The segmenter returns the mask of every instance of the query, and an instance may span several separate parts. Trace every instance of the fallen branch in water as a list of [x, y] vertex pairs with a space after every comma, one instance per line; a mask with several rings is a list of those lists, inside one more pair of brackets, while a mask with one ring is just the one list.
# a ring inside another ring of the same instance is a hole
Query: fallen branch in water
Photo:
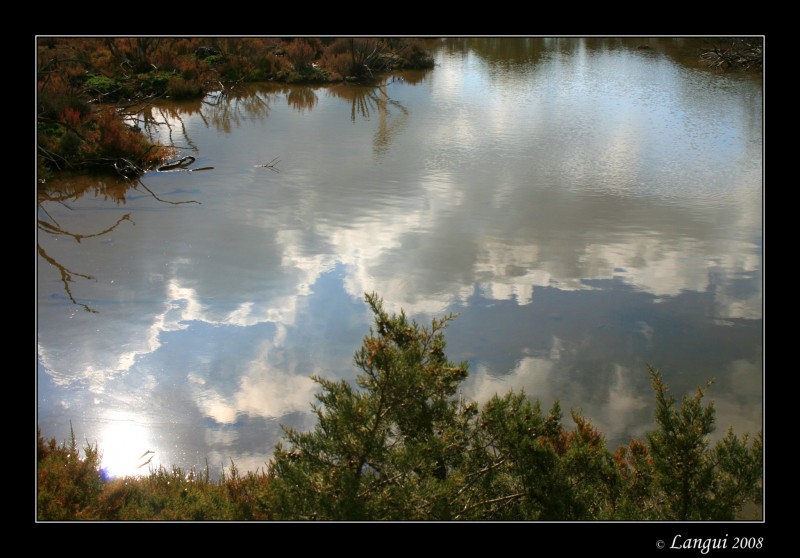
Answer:
[[120, 158], [113, 163], [115, 169], [119, 174], [125, 178], [130, 178], [139, 175], [144, 171], [141, 168], [129, 160], [125, 158]]
[[701, 50], [700, 58], [706, 62], [711, 68], [748, 70], [752, 68], [763, 69], [763, 39], [756, 37], [751, 38], [721, 38]]
[[183, 169], [188, 166], [195, 162], [196, 158], [192, 156], [185, 156], [177, 160], [167, 163], [163, 165], [159, 166], [157, 170], [162, 172], [172, 170], [179, 169]]
[[177, 160], [164, 164], [157, 168], [158, 172], [166, 172], [183, 171], [188, 172], [210, 170], [214, 170], [213, 166], [197, 168], [196, 169], [186, 168], [187, 167], [195, 162], [196, 158], [192, 156], [186, 156]]
[[281, 171], [274, 166], [281, 161], [280, 160], [280, 159], [276, 157], [276, 158], [272, 159], [269, 163], [260, 165], [254, 165], [255, 167], [266, 168], [273, 171], [274, 172], [278, 173]]

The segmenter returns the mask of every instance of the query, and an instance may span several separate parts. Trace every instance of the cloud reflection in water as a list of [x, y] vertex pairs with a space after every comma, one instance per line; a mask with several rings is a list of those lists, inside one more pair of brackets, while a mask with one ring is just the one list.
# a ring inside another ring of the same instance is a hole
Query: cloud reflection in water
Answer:
[[[309, 406], [316, 388], [309, 376], [353, 378], [352, 355], [371, 324], [362, 293], [377, 291], [391, 311], [403, 310], [422, 321], [451, 310], [461, 314], [447, 333], [454, 360], [469, 359], [473, 373], [463, 389], [472, 398], [522, 388], [548, 406], [554, 398], [580, 409], [611, 438], [641, 433], [652, 421], [645, 363], [663, 367], [677, 389], [691, 389], [713, 375], [720, 426], [730, 421], [751, 430], [760, 423], [761, 338], [760, 169], [753, 166], [753, 146], [761, 143], [758, 119], [748, 126], [743, 115], [761, 102], [720, 91], [677, 68], [652, 67], [621, 52], [599, 57], [586, 47], [574, 59], [560, 51], [541, 57], [515, 82], [518, 64], [502, 70], [480, 55], [452, 54], [419, 84], [391, 83], [373, 97], [311, 94], [287, 88], [249, 94], [235, 102], [236, 121], [224, 121], [225, 107], [218, 104], [169, 113], [216, 171], [146, 178], [153, 192], [189, 191], [203, 206], [160, 206], [149, 198], [127, 200], [135, 226], [114, 229], [112, 245], [86, 240], [78, 247], [41, 238], [49, 255], [85, 260], [98, 285], [75, 287], [76, 295], [92, 299], [98, 315], [70, 315], [50, 294], [61, 289], [59, 278], [43, 265], [39, 269], [39, 326], [40, 412], [54, 423], [79, 409], [88, 438], [98, 437], [93, 420], [121, 423], [115, 412], [146, 426], [159, 462], [218, 467], [229, 462], [262, 464], [280, 435], [279, 423], [310, 426]], [[52, 213], [63, 225], [109, 221], [94, 201], [84, 200]], [[587, 87], [595, 71], [607, 72], [605, 97]], [[282, 159], [280, 175], [252, 167], [277, 155]], [[638, 71], [662, 83], [617, 79]], [[713, 174], [722, 162], [742, 172]], [[652, 99], [653, 88], [679, 92]], [[369, 116], [353, 111], [369, 100]]]

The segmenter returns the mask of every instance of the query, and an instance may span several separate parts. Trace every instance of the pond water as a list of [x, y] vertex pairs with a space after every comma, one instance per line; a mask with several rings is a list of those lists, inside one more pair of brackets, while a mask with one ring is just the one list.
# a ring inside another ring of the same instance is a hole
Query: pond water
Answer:
[[437, 47], [435, 69], [389, 76], [376, 87], [345, 84], [323, 87], [252, 85], [187, 103], [165, 102], [141, 112], [143, 130], [197, 159], [190, 168], [214, 167], [204, 171], [149, 172], [138, 183], [104, 179], [63, 179], [39, 192], [37, 243], [37, 423], [48, 438], [67, 439], [71, 425], [79, 442], [97, 442], [110, 475], [138, 474], [158, 465], [207, 468], [213, 477], [232, 462], [253, 472], [267, 462], [284, 425], [311, 428], [315, 385], [308, 376], [354, 379], [353, 355], [372, 324], [363, 293], [377, 291], [391, 311], [402, 309], [421, 323], [450, 312], [459, 313], [447, 331], [447, 355], [471, 366], [463, 396], [483, 401], [495, 393], [520, 388], [547, 407], [558, 398], [570, 426], [569, 409], [579, 409], [605, 433], [611, 449], [653, 428], [653, 402], [646, 365], [656, 366], [679, 396], [714, 378], [709, 396], [716, 404], [718, 435], [732, 425], [738, 433], [758, 431], [763, 414], [763, 88], [760, 76], [717, 73], [698, 67], [695, 47], [689, 40], [637, 39], [446, 39]]

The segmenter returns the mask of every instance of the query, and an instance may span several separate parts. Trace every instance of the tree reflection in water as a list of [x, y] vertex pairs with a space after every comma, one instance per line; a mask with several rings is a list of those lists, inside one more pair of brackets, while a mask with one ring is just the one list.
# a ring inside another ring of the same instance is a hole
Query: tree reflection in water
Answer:
[[268, 117], [270, 109], [270, 94], [260, 91], [256, 88], [244, 86], [210, 94], [202, 101], [203, 109], [198, 111], [200, 117], [207, 127], [213, 126], [217, 129], [226, 133], [231, 133], [234, 129], [239, 127], [243, 120], [255, 120], [262, 121]]
[[311, 87], [294, 87], [293, 88], [289, 88], [286, 94], [287, 103], [299, 112], [309, 111], [314, 108], [318, 100], [316, 93]]
[[[264, 120], [269, 116], [271, 103], [284, 96], [289, 105], [299, 112], [311, 111], [318, 103], [317, 88], [297, 85], [253, 84], [242, 85], [208, 94], [203, 100], [174, 101], [162, 99], [142, 105], [125, 107], [124, 111], [130, 125], [141, 129], [155, 143], [162, 142], [176, 150], [184, 149], [198, 154], [200, 150], [190, 136], [185, 122], [188, 117], [197, 115], [207, 127], [231, 134], [244, 120]], [[113, 201], [117, 204], [125, 204], [128, 190], [144, 190], [157, 202], [173, 205], [201, 203], [195, 200], [170, 201], [161, 198], [139, 178], [133, 179], [119, 179], [61, 180], [56, 184], [39, 185], [37, 201], [42, 217], [37, 220], [38, 230], [46, 234], [70, 237], [79, 243], [84, 239], [108, 234], [126, 221], [133, 223], [129, 212], [103, 231], [88, 234], [77, 234], [64, 229], [47, 210], [48, 204], [59, 204], [71, 210], [67, 203], [88, 195]], [[406, 81], [415, 84], [424, 79], [426, 72], [406, 72], [403, 77], [395, 76], [381, 79], [370, 85], [342, 84], [326, 87], [329, 94], [349, 102], [351, 119], [354, 123], [358, 117], [368, 120], [377, 113], [378, 125], [374, 139], [374, 149], [376, 156], [384, 154], [393, 138], [399, 135], [406, 125], [409, 113], [401, 103], [389, 97], [386, 87], [396, 81]], [[46, 261], [58, 269], [64, 289], [72, 303], [80, 306], [89, 312], [98, 312], [75, 299], [70, 286], [77, 277], [94, 282], [96, 277], [71, 270], [45, 251], [37, 241], [38, 254]], [[277, 172], [275, 165], [279, 159], [275, 158], [270, 163], [259, 165]], [[178, 169], [186, 171], [210, 169]]]
[[[402, 78], [394, 76], [380, 80], [376, 85], [357, 85], [343, 84], [330, 87], [328, 90], [333, 96], [338, 97], [350, 102], [351, 106], [351, 121], [355, 122], [358, 114], [368, 121], [373, 113], [377, 113], [379, 118], [378, 127], [374, 139], [374, 149], [377, 156], [385, 153], [392, 138], [400, 134], [406, 125], [409, 114], [408, 110], [399, 102], [389, 97], [387, 91], [387, 85]], [[392, 107], [399, 110], [399, 115], [395, 118], [391, 112]]]
[[[225, 133], [230, 133], [241, 124], [243, 120], [264, 120], [269, 116], [270, 102], [275, 101], [273, 91], [265, 91], [264, 84], [240, 84], [234, 87], [209, 93], [203, 99], [183, 100], [160, 99], [157, 104], [150, 103], [134, 107], [128, 107], [125, 113], [129, 124], [140, 128], [152, 142], [166, 141], [167, 145], [179, 149], [189, 149], [196, 153], [200, 151], [188, 133], [185, 120], [194, 116], [199, 117], [207, 128], [214, 128]], [[176, 142], [181, 138], [188, 145], [180, 145]]]
[[427, 71], [406, 71], [401, 75], [383, 77], [368, 84], [357, 84], [343, 83], [327, 86], [316, 86], [263, 83], [251, 84], [239, 84], [234, 87], [208, 94], [204, 99], [187, 101], [159, 100], [158, 105], [152, 104], [130, 109], [128, 115], [131, 125], [139, 126], [155, 142], [161, 141], [177, 149], [187, 149], [198, 154], [199, 149], [187, 131], [185, 120], [197, 115], [206, 127], [230, 134], [245, 121], [263, 121], [269, 116], [271, 104], [285, 97], [288, 105], [298, 112], [311, 112], [319, 102], [318, 91], [323, 88], [331, 95], [349, 102], [351, 119], [354, 123], [358, 117], [369, 120], [376, 114], [379, 119], [374, 141], [374, 148], [377, 155], [382, 155], [388, 148], [392, 138], [400, 134], [407, 124], [409, 112], [400, 102], [389, 97], [387, 87], [395, 82], [403, 82], [415, 85], [425, 79]]
[[[160, 198], [142, 182], [141, 178], [131, 180], [111, 179], [107, 180], [101, 179], [73, 181], [67, 180], [62, 181], [59, 188], [40, 185], [37, 191], [37, 206], [43, 217], [37, 219], [37, 229], [46, 234], [69, 237], [80, 243], [83, 239], [100, 237], [113, 231], [125, 221], [135, 224], [130, 213], [126, 213], [110, 226], [98, 232], [86, 234], [78, 234], [65, 229], [60, 224], [47, 209], [47, 204], [59, 204], [71, 211], [73, 210], [66, 202], [77, 200], [86, 195], [102, 196], [106, 200], [113, 200], [117, 205], [126, 203], [125, 193], [130, 189], [138, 191], [140, 186], [159, 202], [174, 205], [193, 203], [201, 203], [195, 200], [174, 201], [164, 200]], [[69, 268], [47, 253], [38, 241], [37, 248], [39, 256], [58, 270], [63, 287], [70, 301], [91, 313], [98, 313], [98, 311], [83, 303], [77, 301], [69, 285], [74, 282], [74, 277], [79, 277], [89, 281], [97, 281], [94, 276], [74, 271]]]

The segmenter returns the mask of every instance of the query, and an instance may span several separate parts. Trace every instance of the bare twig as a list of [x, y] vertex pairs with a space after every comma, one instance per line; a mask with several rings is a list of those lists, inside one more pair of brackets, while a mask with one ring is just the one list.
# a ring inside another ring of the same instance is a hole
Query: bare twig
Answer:
[[525, 495], [524, 493], [516, 493], [509, 495], [505, 496], [488, 500], [481, 501], [464, 508], [461, 513], [457, 514], [453, 519], [460, 519], [463, 514], [477, 507], [483, 506], [494, 503], [510, 501], [521, 497]]
[[143, 169], [128, 159], [124, 158], [120, 158], [114, 161], [113, 165], [115, 170], [122, 176], [125, 178], [130, 178], [139, 175], [143, 173]]
[[37, 222], [39, 229], [50, 234], [61, 234], [72, 237], [79, 243], [84, 239], [87, 238], [97, 237], [112, 231], [123, 221], [127, 220], [133, 223], [129, 213], [123, 216], [112, 226], [98, 233], [85, 235], [77, 234], [66, 231], [58, 226], [55, 226], [40, 219]]
[[38, 116], [37, 119], [46, 122], [53, 122], [59, 125], [63, 126], [71, 131], [83, 141], [87, 141], [81, 133], [68, 123], [61, 120], [57, 120], [41, 117], [43, 116]]
[[[201, 204], [201, 202], [194, 200], [181, 201], [175, 202], [161, 199], [140, 180], [137, 180], [138, 184], [142, 186], [148, 193], [150, 193], [153, 198], [160, 202], [175, 205], [185, 204], [192, 203]], [[133, 187], [136, 188], [136, 186]]]
[[37, 246], [39, 255], [49, 263], [58, 269], [60, 274], [62, 283], [67, 294], [72, 303], [83, 307], [87, 312], [94, 313], [98, 313], [98, 311], [93, 309], [86, 304], [78, 303], [71, 292], [69, 283], [73, 281], [72, 276], [75, 275], [90, 280], [97, 280], [92, 276], [86, 275], [71, 271], [67, 268], [48, 255], [42, 247], [38, 243]]
[[179, 159], [166, 163], [158, 167], [158, 171], [162, 171], [177, 170], [184, 169], [190, 165], [195, 162], [196, 158], [193, 156], [184, 156]]
[[278, 173], [281, 171], [274, 166], [281, 161], [280, 160], [277, 156], [276, 158], [272, 159], [269, 163], [265, 164], [258, 165], [254, 165], [255, 167], [266, 168], [273, 171], [274, 172]]
[[722, 39], [701, 51], [700, 58], [708, 63], [709, 67], [714, 68], [726, 69], [739, 68], [747, 70], [753, 67], [759, 68], [763, 67], [763, 41], [759, 38], [731, 38], [729, 39]]
[[55, 165], [58, 170], [62, 170], [61, 166], [58, 163], [57, 158], [62, 160], [66, 167], [70, 166], [68, 161], [63, 157], [55, 153], [50, 152], [37, 144], [37, 149], [49, 160]]
[[155, 104], [152, 101], [158, 100], [166, 95], [166, 92], [159, 94], [151, 94], [135, 100], [127, 104], [115, 104], [116, 108], [121, 112], [132, 107], [139, 107], [134, 112], [127, 112], [124, 114], [137, 114]]
[[57, 227], [60, 227], [60, 224], [53, 217], [44, 207], [40, 202], [39, 205], [39, 209], [40, 209], [55, 223]]

